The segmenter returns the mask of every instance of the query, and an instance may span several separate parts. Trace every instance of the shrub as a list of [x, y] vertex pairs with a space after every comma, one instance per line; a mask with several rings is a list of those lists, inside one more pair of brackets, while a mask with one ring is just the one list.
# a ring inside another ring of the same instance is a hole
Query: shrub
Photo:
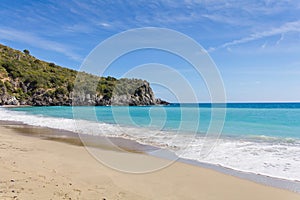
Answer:
[[31, 54], [30, 53], [30, 51], [26, 49], [24, 49], [23, 52], [27, 55]]
[[57, 96], [59, 95], [63, 95], [67, 94], [67, 92], [65, 88], [59, 87], [61, 88], [57, 88], [55, 91], [55, 95]]
[[2, 80], [0, 80], [0, 88], [4, 87], [4, 84]]
[[11, 83], [7, 81], [5, 82], [4, 83], [4, 84], [7, 89], [7, 91], [12, 92], [13, 92], [13, 87]]
[[74, 87], [74, 84], [70, 82], [69, 82], [67, 86], [67, 90], [70, 92], [73, 91]]

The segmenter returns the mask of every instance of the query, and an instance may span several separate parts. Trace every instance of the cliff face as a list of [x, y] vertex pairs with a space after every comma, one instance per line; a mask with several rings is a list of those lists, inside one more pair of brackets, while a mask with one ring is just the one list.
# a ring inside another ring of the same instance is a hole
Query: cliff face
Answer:
[[35, 106], [88, 105], [95, 105], [99, 106], [106, 105], [145, 105], [168, 104], [167, 102], [155, 98], [154, 94], [148, 82], [140, 79], [122, 79], [118, 80], [112, 77], [99, 77], [89, 74], [61, 67], [54, 64], [42, 61], [30, 55], [28, 50], [21, 52], [2, 45], [0, 45], [0, 105], [30, 105]]
[[115, 105], [121, 105], [125, 104], [130, 105], [154, 105], [157, 103], [152, 90], [148, 82], [144, 81], [139, 87], [137, 87], [133, 94], [113, 94], [111, 101], [112, 104]]
[[49, 95], [45, 90], [41, 89], [33, 94], [30, 98], [19, 100], [13, 95], [9, 94], [5, 91], [5, 87], [1, 87], [0, 101], [0, 105], [21, 105], [44, 106], [54, 106], [89, 105], [103, 106], [112, 105], [127, 105], [131, 106], [148, 105], [168, 105], [168, 102], [155, 98], [152, 90], [147, 81], [143, 85], [136, 89], [135, 94], [113, 94], [111, 98], [107, 98], [102, 95], [80, 94], [82, 95], [75, 97], [73, 92], [71, 92], [69, 97], [67, 94], [57, 94], [53, 96]]
[[133, 94], [127, 93], [121, 92], [123, 93], [118, 93], [114, 91], [111, 98], [104, 97], [103, 95], [98, 95], [82, 94], [82, 93], [77, 95], [73, 93], [72, 92], [73, 98], [72, 96], [73, 105], [96, 105], [100, 106], [107, 105], [129, 105], [131, 106], [146, 105], [167, 104], [167, 102], [163, 102], [162, 100], [158, 99], [155, 98], [152, 90], [148, 82], [144, 81], [142, 85], [135, 89]]

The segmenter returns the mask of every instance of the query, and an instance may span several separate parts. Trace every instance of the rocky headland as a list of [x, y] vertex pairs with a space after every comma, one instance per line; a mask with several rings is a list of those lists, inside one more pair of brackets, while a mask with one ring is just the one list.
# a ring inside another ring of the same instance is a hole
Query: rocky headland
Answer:
[[27, 49], [22, 52], [0, 44], [0, 105], [11, 105], [50, 106], [92, 105], [100, 106], [115, 105], [129, 105], [131, 106], [168, 104], [168, 102], [156, 98], [148, 82], [140, 79], [117, 79], [113, 77], [100, 77], [83, 72], [79, 72], [74, 70], [58, 66], [58, 65], [40, 60], [31, 55]]

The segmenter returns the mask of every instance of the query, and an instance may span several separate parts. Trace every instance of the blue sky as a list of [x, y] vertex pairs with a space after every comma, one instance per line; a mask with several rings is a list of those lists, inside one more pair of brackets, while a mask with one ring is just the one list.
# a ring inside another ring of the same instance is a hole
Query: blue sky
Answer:
[[[223, 0], [186, 0], [180, 1], [162, 0], [126, 1], [92, 0], [88, 1], [72, 0], [63, 1], [59, 0], [38, 1], [22, 0], [0, 0], [0, 43], [22, 50], [27, 49], [36, 57], [70, 68], [78, 69], [84, 59], [97, 44], [115, 34], [132, 28], [153, 27], [160, 27], [173, 29], [183, 33], [194, 39], [206, 49], [216, 64], [223, 78], [228, 102], [261, 101], [300, 101], [300, 1], [286, 0], [255, 0], [249, 1]], [[200, 101], [209, 101], [208, 95], [203, 94], [204, 88], [197, 78], [185, 71], [184, 63], [162, 53], [152, 52], [143, 52], [115, 63], [115, 69], [110, 71], [112, 76], [119, 76], [122, 70], [118, 71], [117, 65], [127, 69], [136, 65], [155, 61], [166, 60], [164, 64], [172, 65], [186, 76], [197, 93]], [[159, 87], [154, 87], [157, 96], [173, 101], [173, 97]], [[132, 62], [133, 58], [138, 58], [139, 62]]]

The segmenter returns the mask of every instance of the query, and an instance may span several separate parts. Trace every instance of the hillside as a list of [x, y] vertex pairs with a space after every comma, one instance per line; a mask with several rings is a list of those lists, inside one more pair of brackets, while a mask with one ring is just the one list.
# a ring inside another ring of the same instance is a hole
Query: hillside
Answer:
[[58, 66], [56, 64], [43, 61], [33, 57], [27, 49], [22, 52], [0, 44], [0, 105], [30, 105], [34, 106], [83, 105], [144, 105], [167, 104], [167, 102], [155, 98], [152, 89], [147, 81], [138, 79], [122, 79], [118, 80], [112, 77], [99, 77], [89, 74]]

